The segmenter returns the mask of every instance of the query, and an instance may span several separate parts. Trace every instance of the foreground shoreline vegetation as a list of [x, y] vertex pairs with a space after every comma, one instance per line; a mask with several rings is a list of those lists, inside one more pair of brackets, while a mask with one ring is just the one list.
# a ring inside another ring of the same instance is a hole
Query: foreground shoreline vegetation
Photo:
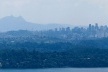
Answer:
[[[29, 69], [46, 68], [65, 68], [69, 67], [76, 68], [93, 68], [104, 67], [108, 67], [108, 59], [107, 57], [103, 57], [104, 54], [108, 53], [108, 51], [104, 50], [102, 51], [105, 51], [103, 54], [101, 50], [96, 53], [98, 53], [98, 52], [102, 54], [91, 54], [93, 52], [89, 52], [88, 55], [85, 55], [85, 52], [84, 54], [78, 53], [80, 54], [71, 53], [63, 52], [59, 52], [43, 53], [33, 51], [29, 52], [25, 50], [11, 50], [9, 51], [6, 50], [2, 51], [2, 52], [1, 54], [0, 52], [1, 61], [1, 65], [0, 63], [1, 68], [6, 69], [12, 69], [10, 68], [14, 69], [12, 68], [17, 69], [27, 69], [31, 68]], [[92, 51], [96, 51], [97, 49], [96, 50], [92, 50]], [[6, 52], [5, 55], [3, 52]], [[9, 55], [6, 55], [7, 54]], [[87, 57], [88, 56], [90, 57]]]
[[91, 68], [108, 67], [108, 46], [107, 42], [108, 40], [107, 38], [103, 39], [105, 38], [101, 39], [93, 40], [81, 40], [80, 42], [76, 43], [71, 42], [67, 42], [49, 43], [37, 43], [33, 42], [17, 43], [0, 43], [0, 48], [1, 46], [0, 53], [0, 68], [3, 69], [31, 69], [48, 68], [68, 68], [66, 67], [73, 68]]

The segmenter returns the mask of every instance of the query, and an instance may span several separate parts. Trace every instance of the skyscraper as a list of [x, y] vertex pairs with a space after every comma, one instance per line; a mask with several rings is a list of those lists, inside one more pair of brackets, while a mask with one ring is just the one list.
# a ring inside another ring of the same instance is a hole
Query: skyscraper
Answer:
[[98, 30], [99, 29], [98, 24], [99, 23], [95, 23], [95, 29]]
[[92, 25], [90, 23], [89, 26], [88, 30], [91, 31], [92, 29]]

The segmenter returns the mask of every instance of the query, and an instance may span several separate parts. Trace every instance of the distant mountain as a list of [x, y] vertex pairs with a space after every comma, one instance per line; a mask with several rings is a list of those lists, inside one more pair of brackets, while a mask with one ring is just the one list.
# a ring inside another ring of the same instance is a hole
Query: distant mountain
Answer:
[[6, 17], [5, 17], [1, 19], [0, 20], [0, 32], [8, 31], [17, 30], [42, 30], [53, 29], [56, 28], [65, 27], [68, 25], [58, 24], [37, 24], [28, 22], [22, 17], [21, 16], [17, 17], [12, 16], [8, 16]]

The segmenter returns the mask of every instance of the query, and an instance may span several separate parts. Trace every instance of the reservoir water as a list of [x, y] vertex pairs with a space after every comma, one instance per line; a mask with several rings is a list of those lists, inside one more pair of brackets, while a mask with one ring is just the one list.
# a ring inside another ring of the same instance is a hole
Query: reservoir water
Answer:
[[108, 68], [54, 68], [50, 69], [20, 69], [22, 70], [18, 69], [20, 70], [14, 69], [1, 69], [0, 72], [108, 72]]

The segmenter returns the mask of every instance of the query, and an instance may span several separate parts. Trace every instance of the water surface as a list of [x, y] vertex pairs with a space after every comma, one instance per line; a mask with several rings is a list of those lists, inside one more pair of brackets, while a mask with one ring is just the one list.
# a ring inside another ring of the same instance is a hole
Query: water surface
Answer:
[[12, 69], [1, 69], [0, 72], [108, 72], [108, 68], [54, 68], [50, 69], [18, 69], [20, 70]]

